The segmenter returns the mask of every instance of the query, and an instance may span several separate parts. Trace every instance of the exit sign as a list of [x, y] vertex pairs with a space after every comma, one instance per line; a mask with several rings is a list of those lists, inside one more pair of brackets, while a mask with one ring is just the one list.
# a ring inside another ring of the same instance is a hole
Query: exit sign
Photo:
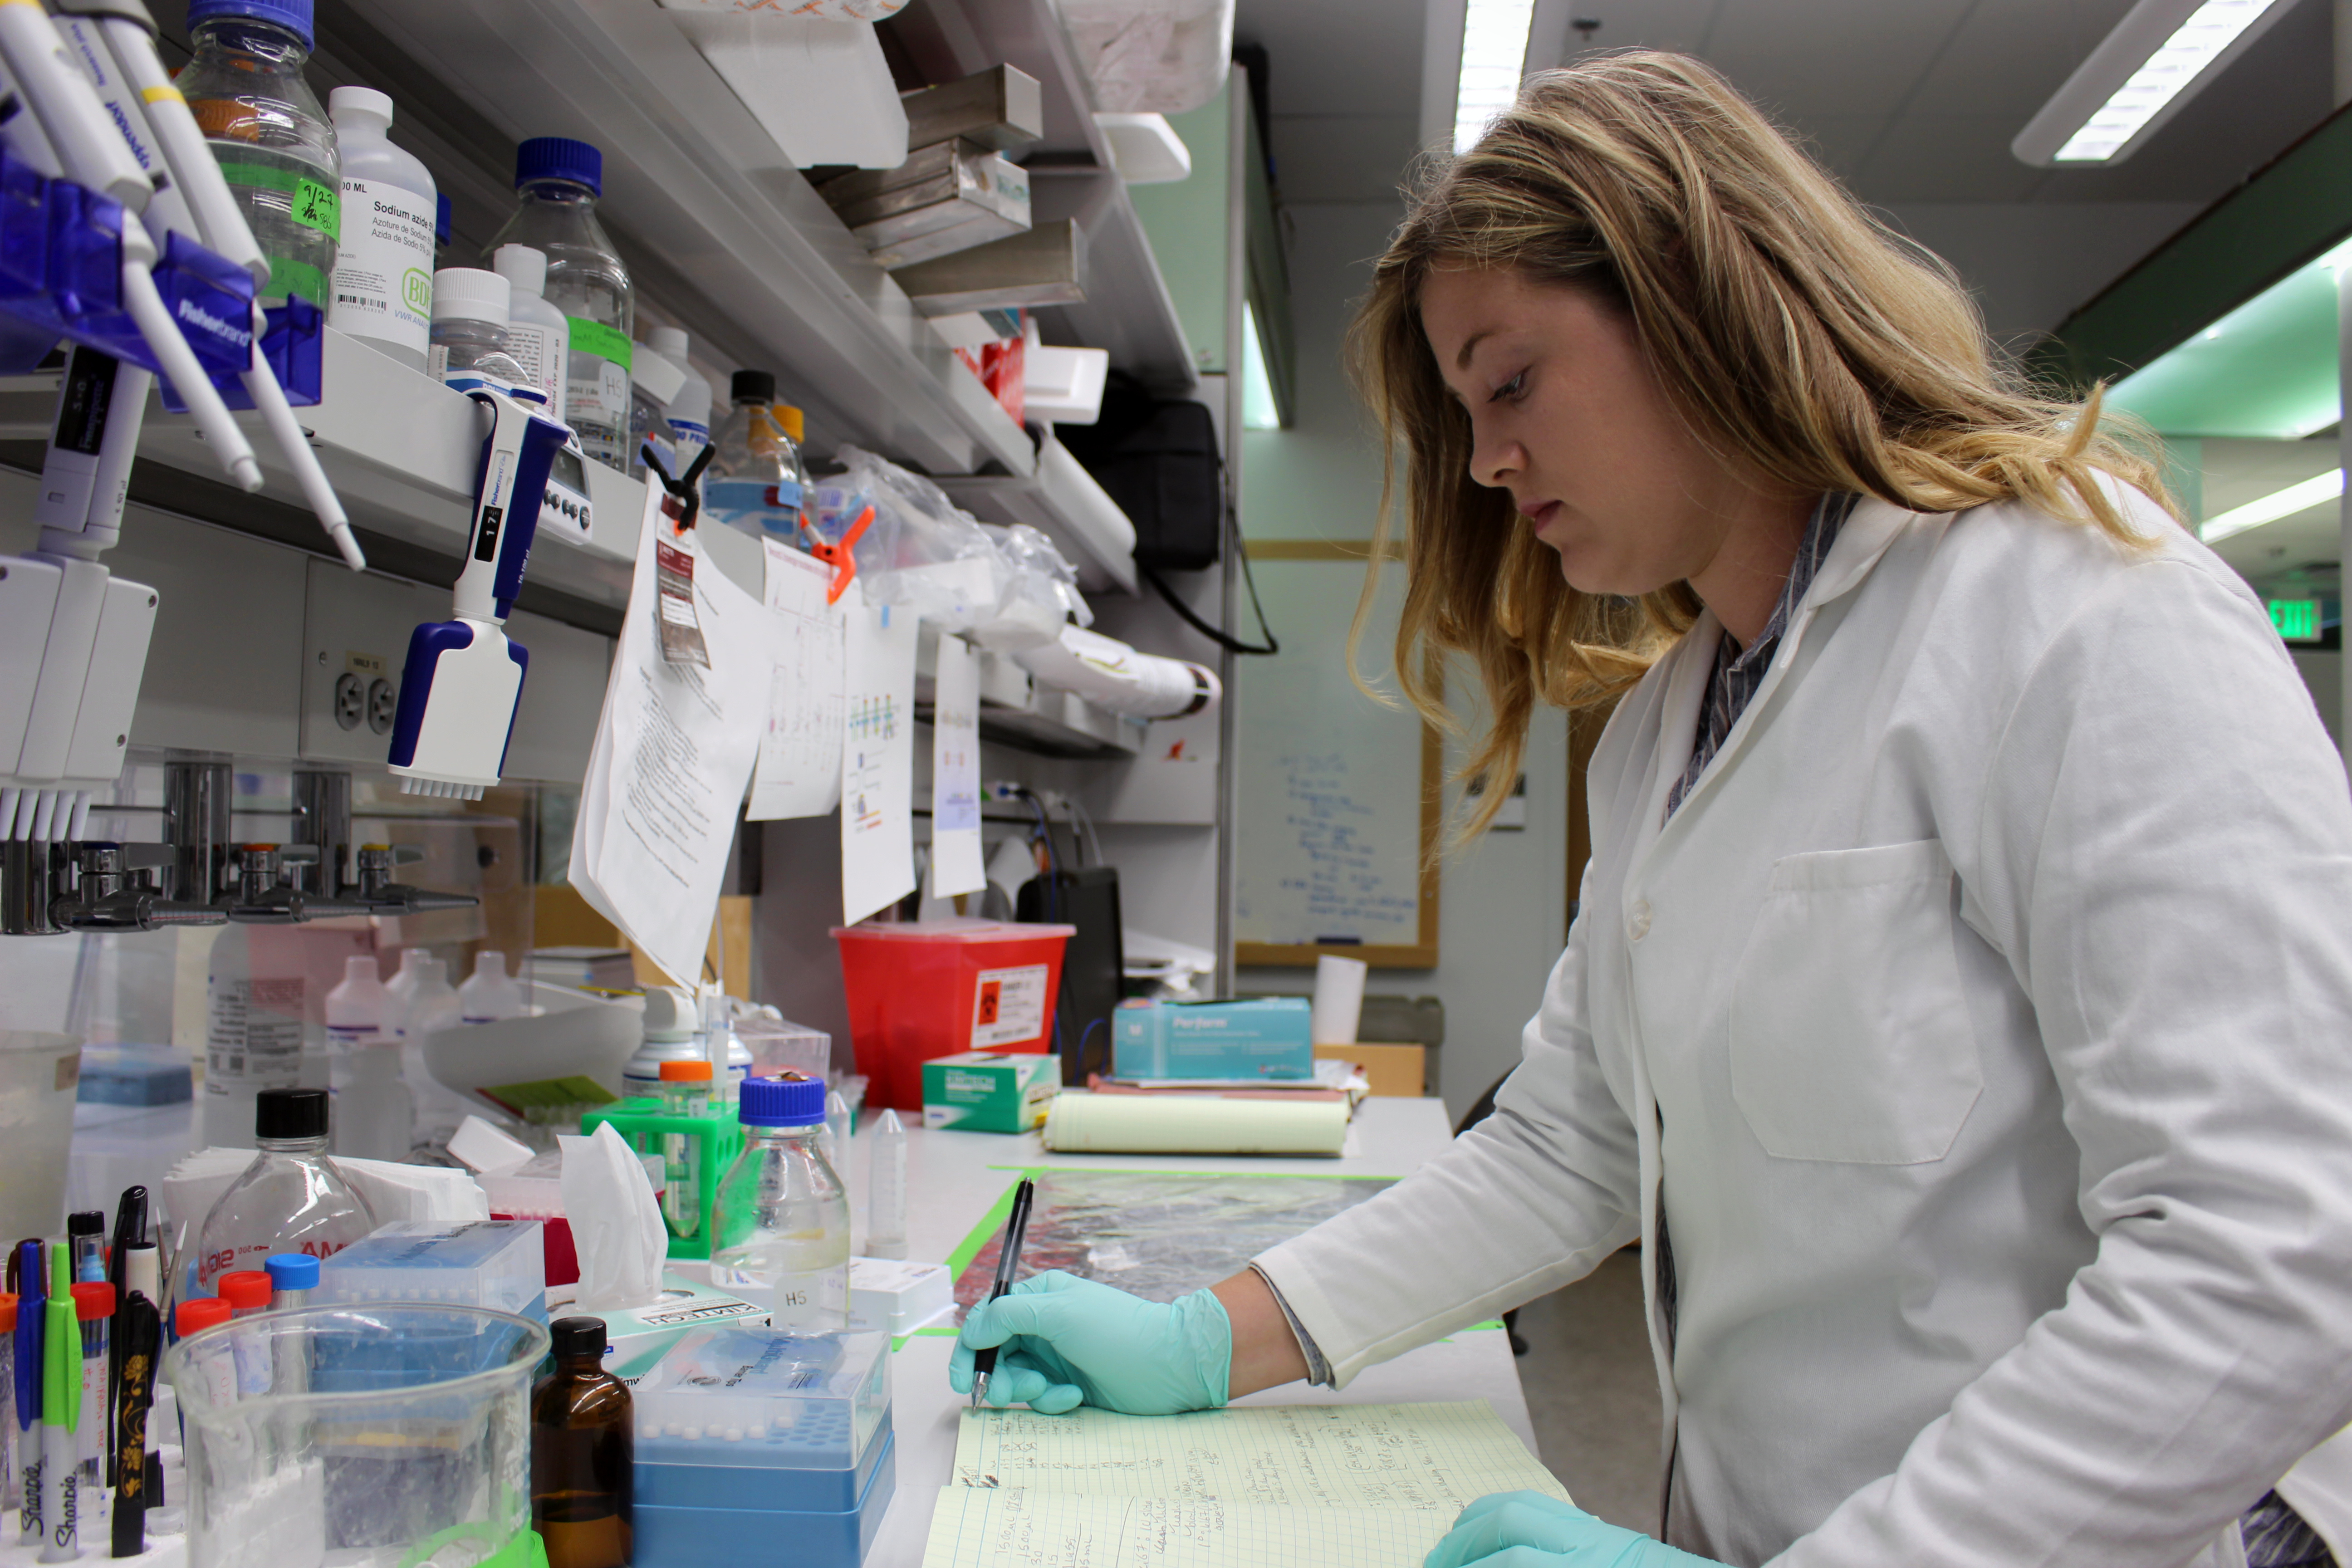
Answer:
[[2274, 599], [2267, 602], [2268, 612], [2274, 626], [2284, 640], [2289, 643], [2315, 643], [2323, 640], [2320, 601], [2310, 599]]

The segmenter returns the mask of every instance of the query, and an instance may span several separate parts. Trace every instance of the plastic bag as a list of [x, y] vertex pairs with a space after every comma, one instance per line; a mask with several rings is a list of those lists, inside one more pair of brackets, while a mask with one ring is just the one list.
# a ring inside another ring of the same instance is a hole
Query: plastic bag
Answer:
[[[854, 446], [843, 445], [835, 454], [847, 471], [821, 489], [859, 492], [876, 508], [877, 518], [853, 552], [871, 602], [907, 606], [944, 630], [965, 632], [992, 614], [1003, 596], [1009, 571], [981, 523], [959, 509], [930, 481]], [[819, 496], [820, 529], [827, 502]]]
[[971, 635], [980, 646], [1000, 652], [1012, 653], [1054, 642], [1066, 620], [1075, 617], [1082, 626], [1091, 625], [1093, 614], [1077, 590], [1076, 572], [1047, 536], [1024, 523], [1007, 527], [982, 524], [996, 546], [1007, 570], [1007, 584], [992, 614], [973, 627]]

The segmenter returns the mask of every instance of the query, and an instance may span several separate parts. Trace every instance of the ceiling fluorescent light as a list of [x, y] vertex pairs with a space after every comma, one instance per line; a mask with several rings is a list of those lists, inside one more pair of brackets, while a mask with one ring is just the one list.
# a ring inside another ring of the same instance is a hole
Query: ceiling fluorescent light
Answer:
[[2199, 526], [2199, 538], [2209, 544], [2302, 511], [2344, 494], [2345, 478], [2342, 468], [2331, 468], [2315, 477], [2215, 516]]
[[1468, 153], [1493, 120], [1513, 105], [1522, 79], [1534, 9], [1534, 0], [1466, 0], [1452, 143], [1456, 155]]
[[2117, 163], [2133, 153], [2202, 86], [2247, 47], [2290, 7], [2280, 0], [2139, 0], [2012, 142], [2012, 153], [2034, 166]]

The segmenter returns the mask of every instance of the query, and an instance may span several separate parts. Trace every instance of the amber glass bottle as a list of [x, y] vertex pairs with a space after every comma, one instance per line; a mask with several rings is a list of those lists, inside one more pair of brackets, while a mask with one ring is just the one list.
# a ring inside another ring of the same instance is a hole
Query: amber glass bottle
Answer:
[[532, 1391], [532, 1520], [545, 1545], [549, 1568], [624, 1568], [631, 1562], [633, 1463], [632, 1397], [625, 1384], [602, 1369], [607, 1326], [602, 1319], [583, 1316], [560, 1319], [551, 1325], [554, 1368]]

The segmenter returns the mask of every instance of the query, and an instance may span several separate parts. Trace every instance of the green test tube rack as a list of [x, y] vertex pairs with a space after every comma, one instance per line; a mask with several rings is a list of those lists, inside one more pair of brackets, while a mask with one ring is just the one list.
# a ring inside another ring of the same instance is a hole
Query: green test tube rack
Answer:
[[[698, 1176], [699, 1220], [693, 1237], [680, 1237], [665, 1222], [668, 1234], [667, 1256], [672, 1259], [708, 1260], [711, 1256], [714, 1226], [719, 1221], [717, 1198], [719, 1184], [745, 1146], [746, 1135], [734, 1107], [725, 1106], [706, 1116], [678, 1115], [665, 1110], [658, 1098], [637, 1098], [590, 1111], [582, 1117], [582, 1135], [593, 1136], [598, 1124], [609, 1124], [641, 1154], [664, 1154], [663, 1136], [678, 1133], [698, 1141]], [[730, 1234], [719, 1238], [719, 1250], [735, 1242], [751, 1229], [753, 1215], [726, 1216]]]

